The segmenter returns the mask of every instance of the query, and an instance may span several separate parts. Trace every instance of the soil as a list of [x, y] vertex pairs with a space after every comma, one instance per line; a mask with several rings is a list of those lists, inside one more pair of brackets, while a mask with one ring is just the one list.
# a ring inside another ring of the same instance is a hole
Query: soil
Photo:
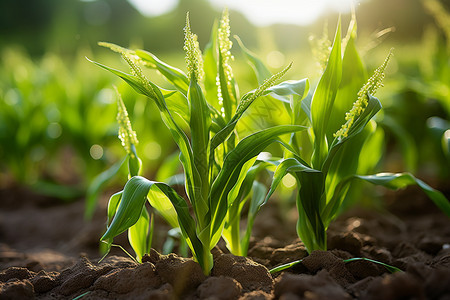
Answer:
[[[199, 265], [189, 258], [182, 258], [175, 254], [161, 255], [162, 237], [169, 227], [160, 225], [156, 237], [155, 250], [144, 257], [142, 264], [137, 264], [120, 250], [113, 249], [112, 253], [99, 263], [98, 241], [105, 227], [106, 197], [101, 200], [100, 208], [90, 222], [83, 219], [84, 205], [82, 199], [69, 204], [33, 194], [22, 188], [0, 189], [0, 299], [231, 299], [450, 299], [450, 219], [441, 212], [417, 189], [409, 188], [402, 193], [385, 195], [383, 209], [352, 208], [333, 222], [328, 232], [328, 251], [315, 251], [308, 255], [301, 241], [295, 238], [295, 210], [287, 210], [274, 201], [265, 205], [256, 219], [248, 258], [233, 256], [221, 245], [213, 250], [214, 266], [210, 277], [203, 275]], [[344, 263], [343, 259], [354, 257], [371, 258], [400, 268], [403, 272], [391, 273], [382, 266], [366, 261]], [[290, 269], [273, 275], [268, 272], [270, 268], [300, 259], [304, 260]], [[121, 236], [115, 242], [126, 246], [126, 236]]]

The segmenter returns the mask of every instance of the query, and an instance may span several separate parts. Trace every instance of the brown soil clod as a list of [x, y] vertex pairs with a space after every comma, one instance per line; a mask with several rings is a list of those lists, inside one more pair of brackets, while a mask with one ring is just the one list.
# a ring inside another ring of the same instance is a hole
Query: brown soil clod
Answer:
[[273, 280], [267, 268], [245, 257], [241, 257], [230, 254], [224, 254], [217, 251], [214, 254], [214, 266], [211, 276], [224, 276], [233, 278], [241, 284], [244, 292], [248, 292], [256, 290], [260, 290], [269, 293], [273, 290]]

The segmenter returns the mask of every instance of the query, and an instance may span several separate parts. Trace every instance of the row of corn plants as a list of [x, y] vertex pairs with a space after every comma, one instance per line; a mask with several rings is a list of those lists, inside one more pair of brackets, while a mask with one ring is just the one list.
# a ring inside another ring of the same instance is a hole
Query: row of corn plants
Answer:
[[[297, 231], [309, 252], [319, 249], [326, 250], [326, 229], [338, 213], [352, 180], [358, 179], [396, 189], [415, 183], [449, 216], [450, 206], [444, 196], [410, 174], [390, 174], [360, 175], [357, 170], [363, 154], [370, 153], [370, 147], [366, 145], [376, 130], [376, 124], [372, 119], [381, 108], [380, 100], [372, 96], [381, 85], [385, 69], [392, 53], [366, 82], [367, 75], [355, 46], [356, 22], [352, 20], [346, 37], [341, 39], [341, 26], [339, 21], [333, 45], [321, 77], [313, 93], [309, 93], [309, 81], [305, 79], [279, 82], [291, 65], [271, 76], [261, 61], [241, 44], [242, 50], [259, 77], [267, 78], [259, 86], [241, 96], [231, 66], [232, 61], [229, 19], [226, 9], [220, 20], [214, 24], [210, 41], [202, 54], [196, 37], [191, 31], [188, 15], [184, 29], [187, 73], [165, 63], [149, 52], [142, 50], [132, 50], [108, 43], [100, 44], [120, 54], [131, 69], [131, 75], [96, 62], [94, 63], [120, 77], [139, 93], [145, 95], [158, 107], [162, 121], [169, 130], [179, 150], [179, 159], [184, 171], [182, 181], [187, 195], [183, 198], [167, 183], [150, 180], [140, 176], [141, 164], [136, 151], [137, 138], [126, 113], [126, 107], [119, 101], [120, 138], [126, 150], [130, 177], [123, 190], [113, 195], [109, 201], [107, 231], [100, 239], [110, 247], [114, 237], [128, 229], [130, 243], [139, 261], [150, 248], [152, 219], [146, 205], [147, 200], [151, 207], [164, 217], [171, 226], [179, 228], [195, 259], [201, 266], [205, 274], [209, 274], [213, 266], [211, 250], [223, 236], [232, 254], [246, 255], [254, 219], [259, 209], [271, 196], [287, 172], [295, 177], [298, 186], [297, 205], [299, 215]], [[250, 106], [264, 96], [283, 101], [291, 118], [290, 124], [279, 125], [257, 130], [244, 137], [239, 136], [236, 126]], [[161, 88], [147, 78], [141, 67], [156, 69], [174, 87], [170, 90]], [[281, 159], [264, 157], [259, 154], [274, 142], [283, 146], [286, 155]], [[258, 174], [265, 170], [273, 171], [273, 180], [269, 190], [258, 179]], [[247, 227], [242, 234], [239, 226], [246, 202], [248, 202]]]

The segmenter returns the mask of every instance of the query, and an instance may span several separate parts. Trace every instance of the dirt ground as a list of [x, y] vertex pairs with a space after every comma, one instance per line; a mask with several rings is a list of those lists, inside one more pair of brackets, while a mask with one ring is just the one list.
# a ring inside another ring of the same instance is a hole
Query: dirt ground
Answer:
[[[189, 258], [182, 258], [175, 254], [160, 255], [163, 236], [169, 227], [161, 225], [156, 234], [156, 249], [144, 257], [142, 264], [136, 264], [120, 250], [114, 249], [108, 257], [99, 263], [98, 241], [105, 228], [105, 209], [107, 197], [102, 198], [99, 210], [91, 221], [83, 221], [84, 205], [82, 200], [67, 204], [31, 193], [21, 188], [0, 189], [0, 299], [244, 299], [450, 299], [450, 219], [442, 213], [415, 187], [396, 194], [388, 193], [384, 198], [385, 210], [353, 208], [334, 221], [328, 232], [328, 251], [317, 251], [308, 255], [302, 243], [295, 236], [295, 210], [285, 212], [275, 203], [268, 203], [257, 216], [248, 258], [232, 256], [221, 246], [213, 250], [215, 264], [211, 276], [204, 276], [198, 264]], [[344, 263], [343, 258], [364, 257], [380, 261], [400, 268], [403, 272], [391, 273], [382, 266], [366, 261]], [[271, 275], [267, 269], [300, 259], [304, 261], [289, 270]], [[114, 242], [126, 245], [126, 236], [121, 236]]]

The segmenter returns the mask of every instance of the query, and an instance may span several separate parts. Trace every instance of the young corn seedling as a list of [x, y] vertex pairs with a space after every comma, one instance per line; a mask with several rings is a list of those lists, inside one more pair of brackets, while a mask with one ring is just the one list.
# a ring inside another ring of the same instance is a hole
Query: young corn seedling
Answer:
[[358, 175], [358, 166], [363, 147], [376, 128], [376, 124], [372, 119], [381, 108], [380, 101], [373, 96], [382, 83], [384, 71], [393, 52], [390, 52], [384, 62], [364, 84], [365, 72], [361, 60], [355, 47], [356, 23], [352, 22], [348, 32], [343, 58], [341, 54], [341, 25], [339, 20], [333, 44], [326, 67], [314, 92], [310, 103], [305, 99], [303, 104], [291, 102], [293, 124], [309, 121], [313, 152], [310, 157], [302, 157], [302, 151], [293, 140], [291, 147], [285, 157], [277, 167], [267, 199], [271, 196], [285, 175], [289, 173], [295, 177], [298, 186], [297, 201], [298, 217], [297, 231], [308, 252], [327, 249], [326, 231], [331, 221], [337, 216], [352, 181], [357, 179], [394, 189], [402, 188], [416, 183], [446, 215], [450, 216], [450, 204], [443, 195], [409, 173], [381, 173], [373, 175]]
[[[211, 250], [217, 243], [221, 236], [226, 220], [235, 220], [230, 209], [241, 195], [240, 190], [246, 178], [252, 178], [253, 166], [259, 153], [272, 143], [278, 141], [280, 135], [289, 134], [306, 128], [296, 125], [282, 125], [260, 130], [242, 139], [239, 138], [235, 130], [236, 124], [251, 104], [259, 97], [270, 92], [281, 93], [288, 89], [300, 89], [298, 82], [285, 82], [275, 85], [287, 71], [289, 67], [267, 79], [257, 88], [239, 98], [230, 63], [232, 59], [230, 49], [228, 14], [225, 10], [219, 25], [215, 25], [210, 43], [207, 48], [203, 59], [196, 36], [191, 31], [188, 16], [186, 22], [184, 47], [186, 54], [187, 74], [163, 62], [151, 53], [141, 50], [134, 51], [106, 43], [101, 44], [121, 54], [131, 69], [132, 74], [128, 74], [97, 63], [101, 67], [119, 76], [137, 91], [155, 102], [161, 114], [161, 119], [169, 129], [180, 151], [179, 158], [184, 170], [184, 181], [187, 199], [183, 198], [171, 187], [165, 183], [152, 181], [134, 174], [127, 182], [122, 192], [112, 196], [108, 210], [108, 215], [114, 215], [111, 222], [101, 240], [108, 244], [112, 243], [113, 238], [135, 224], [142, 215], [143, 207], [147, 200], [172, 226], [179, 227], [194, 257], [202, 268], [205, 274], [209, 274], [213, 265]], [[158, 70], [173, 86], [174, 90], [167, 90], [159, 87], [147, 79], [139, 64]], [[182, 130], [183, 125], [188, 125], [189, 133]]]
[[[127, 163], [128, 167], [128, 174], [129, 178], [140, 175], [142, 163], [137, 154], [136, 147], [138, 143], [136, 133], [132, 128], [126, 107], [117, 89], [116, 88], [118, 109], [117, 120], [119, 124], [119, 131], [118, 136], [126, 152], [126, 156], [121, 162], [117, 163], [111, 168], [100, 175], [97, 180], [99, 183], [103, 180], [110, 178], [115, 175], [122, 165]], [[149, 212], [144, 205], [137, 220], [134, 225], [128, 228], [128, 239], [132, 247], [136, 254], [136, 260], [140, 262], [143, 255], [149, 252], [151, 247], [153, 235], [153, 216]], [[116, 213], [119, 204], [122, 197], [122, 192], [118, 192], [111, 197], [108, 204], [107, 213], [108, 219], [107, 224], [110, 225], [113, 218]], [[171, 222], [171, 218], [167, 215], [167, 219], [172, 226], [176, 226], [177, 222]], [[108, 252], [113, 243], [107, 243], [107, 252]], [[95, 184], [90, 188], [100, 188], [100, 184]]]

